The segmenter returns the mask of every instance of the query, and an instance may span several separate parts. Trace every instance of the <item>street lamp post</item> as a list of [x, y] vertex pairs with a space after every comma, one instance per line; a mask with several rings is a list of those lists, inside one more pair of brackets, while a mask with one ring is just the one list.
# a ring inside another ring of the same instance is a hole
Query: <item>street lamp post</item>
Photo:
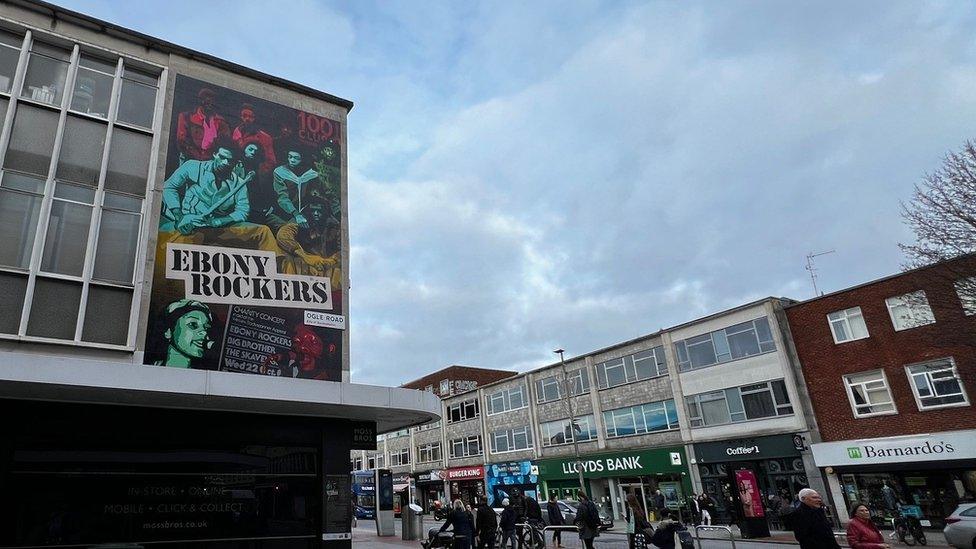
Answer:
[[560, 348], [552, 351], [559, 355], [561, 364], [563, 397], [565, 401], [570, 420], [569, 430], [572, 436], [575, 460], [575, 466], [578, 474], [579, 488], [584, 494], [585, 492], [582, 462], [581, 463], [576, 430], [576, 425], [574, 407], [570, 393], [570, 386], [566, 370], [566, 365], [564, 359], [564, 350]]

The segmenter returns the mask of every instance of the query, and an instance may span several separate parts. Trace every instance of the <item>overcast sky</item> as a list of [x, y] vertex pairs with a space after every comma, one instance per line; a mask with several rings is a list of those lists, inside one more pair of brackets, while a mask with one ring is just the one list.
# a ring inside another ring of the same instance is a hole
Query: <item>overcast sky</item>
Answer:
[[567, 358], [768, 295], [805, 299], [813, 295], [804, 257], [809, 251], [837, 250], [817, 260], [820, 287], [829, 292], [898, 271], [903, 260], [896, 243], [912, 238], [900, 220], [900, 205], [924, 173], [936, 169], [944, 153], [976, 135], [976, 6], [967, 2], [558, 2], [316, 1], [62, 0], [67, 7], [350, 99], [357, 104], [349, 117], [349, 180], [351, 368], [354, 382], [393, 385], [454, 363], [523, 371], [554, 362], [553, 348], [566, 348]]

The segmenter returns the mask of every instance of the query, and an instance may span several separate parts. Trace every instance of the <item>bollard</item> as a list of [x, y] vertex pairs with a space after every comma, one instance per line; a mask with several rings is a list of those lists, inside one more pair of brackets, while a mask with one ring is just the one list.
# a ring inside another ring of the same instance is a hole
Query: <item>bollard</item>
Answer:
[[695, 527], [695, 536], [697, 541], [698, 549], [701, 549], [701, 537], [698, 532], [701, 530], [709, 530], [724, 531], [728, 533], [730, 542], [733, 549], [736, 547], [734, 536], [731, 528], [727, 526], [719, 526], [699, 525]]

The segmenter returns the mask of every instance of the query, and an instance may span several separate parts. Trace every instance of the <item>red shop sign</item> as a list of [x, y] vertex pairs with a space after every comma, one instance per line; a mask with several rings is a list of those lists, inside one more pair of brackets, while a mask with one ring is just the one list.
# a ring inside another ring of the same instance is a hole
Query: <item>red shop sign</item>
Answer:
[[476, 466], [472, 467], [463, 467], [445, 470], [448, 480], [458, 480], [478, 478], [483, 478], [484, 474], [484, 470], [483, 466]]

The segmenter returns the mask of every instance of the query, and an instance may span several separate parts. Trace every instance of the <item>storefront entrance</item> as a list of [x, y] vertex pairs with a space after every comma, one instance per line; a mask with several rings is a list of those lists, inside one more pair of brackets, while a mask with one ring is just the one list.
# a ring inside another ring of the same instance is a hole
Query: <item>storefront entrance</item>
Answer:
[[486, 497], [484, 478], [484, 466], [480, 466], [461, 467], [444, 470], [444, 474], [449, 482], [450, 492], [449, 496], [450, 500], [459, 499], [467, 505], [474, 506]]
[[[760, 513], [773, 530], [783, 528], [780, 518], [780, 508], [793, 500], [800, 489], [809, 487], [809, 481], [803, 461], [791, 435], [777, 435], [697, 444], [695, 448], [703, 490], [714, 502], [716, 513], [712, 518], [714, 524], [736, 524], [746, 518], [755, 518]], [[743, 506], [743, 496], [751, 498], [753, 494], [742, 488], [743, 480], [754, 478], [755, 487], [752, 480], [745, 482], [746, 488], [755, 490], [759, 506]], [[748, 471], [749, 476], [742, 472], [736, 479], [736, 471]]]
[[950, 514], [961, 501], [972, 501], [976, 495], [976, 430], [931, 433], [923, 435], [854, 440], [814, 444], [812, 448], [817, 465], [823, 468], [832, 494], [838, 505], [838, 512], [856, 502], [866, 502], [878, 518], [890, 524], [890, 518], [899, 512], [919, 518], [924, 526], [940, 529], [944, 526], [944, 518]]

